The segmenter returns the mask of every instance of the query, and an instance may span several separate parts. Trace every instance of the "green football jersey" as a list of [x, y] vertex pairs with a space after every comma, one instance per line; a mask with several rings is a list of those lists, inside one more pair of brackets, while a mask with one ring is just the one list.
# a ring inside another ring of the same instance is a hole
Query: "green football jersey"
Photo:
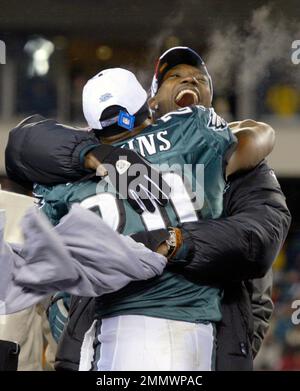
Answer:
[[[126, 235], [142, 230], [151, 230], [173, 226], [186, 222], [196, 221], [201, 218], [216, 218], [221, 215], [224, 184], [224, 171], [226, 156], [232, 149], [236, 141], [224, 120], [217, 116], [213, 109], [206, 109], [202, 105], [169, 113], [134, 137], [115, 144], [122, 147], [136, 150], [153, 164], [158, 164], [164, 178], [171, 188], [170, 201], [166, 207], [156, 207], [155, 213], [145, 212], [140, 216], [133, 210], [127, 201], [118, 197], [108, 179], [97, 179], [48, 187], [36, 185], [35, 192], [41, 199], [42, 208], [53, 223], [57, 224], [73, 203], [78, 203], [100, 215], [111, 227]], [[217, 321], [221, 320], [220, 305], [221, 290], [217, 287], [205, 286], [166, 269], [163, 274], [150, 280], [131, 283], [120, 291], [97, 298], [97, 314], [101, 317], [113, 316], [122, 314], [133, 315], [137, 314], [193, 322]]]

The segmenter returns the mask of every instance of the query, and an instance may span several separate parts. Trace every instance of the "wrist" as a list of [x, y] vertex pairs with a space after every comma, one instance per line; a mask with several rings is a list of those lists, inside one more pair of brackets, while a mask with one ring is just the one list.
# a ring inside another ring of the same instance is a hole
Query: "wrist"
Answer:
[[166, 243], [165, 241], [164, 243], [160, 244], [156, 251], [158, 253], [166, 257], [167, 257], [169, 251], [169, 247]]
[[183, 239], [181, 229], [172, 227], [169, 227], [168, 230], [170, 236], [169, 237], [166, 241], [167, 246], [168, 250], [167, 257], [169, 259], [174, 257], [182, 245], [183, 243]]
[[98, 146], [94, 144], [89, 144], [85, 146], [80, 148], [79, 159], [79, 163], [81, 168], [84, 169], [91, 169], [88, 166], [87, 159], [88, 161], [88, 155]]

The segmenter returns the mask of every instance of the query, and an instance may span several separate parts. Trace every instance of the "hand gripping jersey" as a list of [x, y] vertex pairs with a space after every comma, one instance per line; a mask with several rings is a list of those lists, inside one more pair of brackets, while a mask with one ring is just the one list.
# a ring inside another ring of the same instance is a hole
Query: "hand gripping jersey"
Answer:
[[[202, 218], [217, 218], [221, 215], [224, 184], [224, 169], [226, 158], [237, 142], [224, 120], [217, 116], [213, 109], [207, 109], [201, 106], [191, 108], [187, 107], [177, 111], [169, 113], [134, 137], [116, 145], [136, 150], [153, 164], [158, 164], [164, 173], [164, 178], [171, 187], [170, 203], [164, 208], [157, 207], [154, 213], [145, 212], [140, 216], [131, 208], [126, 200], [117, 197], [114, 189], [106, 179], [98, 179], [47, 187], [37, 185], [35, 189], [36, 195], [41, 198], [41, 207], [55, 225], [67, 211], [72, 203], [78, 203], [100, 215], [111, 227], [126, 235], [142, 230], [150, 230], [177, 225], [181, 223], [195, 221]], [[205, 286], [167, 270], [162, 275], [147, 281], [133, 282], [118, 292], [97, 297], [96, 312], [100, 318], [124, 314], [130, 315], [144, 315], [193, 322], [219, 321], [221, 319], [220, 306], [221, 293], [218, 287]]]

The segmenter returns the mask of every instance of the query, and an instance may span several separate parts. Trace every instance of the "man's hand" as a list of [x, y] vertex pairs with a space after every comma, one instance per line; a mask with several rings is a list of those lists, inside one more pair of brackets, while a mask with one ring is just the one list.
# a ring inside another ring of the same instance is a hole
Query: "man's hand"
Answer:
[[127, 149], [115, 147], [105, 144], [101, 144], [88, 153], [85, 160], [85, 168], [97, 169], [97, 175], [102, 176], [108, 175], [110, 181], [116, 189], [119, 194], [123, 199], [127, 199], [132, 208], [138, 213], [142, 213], [147, 210], [151, 212], [155, 212], [155, 204], [162, 206], [166, 206], [169, 200], [170, 188], [167, 183], [163, 180], [161, 173], [157, 170], [145, 159], [140, 156], [137, 152]]
[[157, 253], [162, 255], [166, 257], [167, 257], [169, 251], [168, 250], [168, 246], [166, 242], [162, 242], [164, 243], [160, 244], [156, 251]]
[[178, 228], [170, 227], [167, 229], [161, 229], [150, 231], [141, 231], [136, 233], [131, 236], [135, 241], [144, 244], [148, 248], [153, 251], [165, 256], [169, 259], [175, 256], [175, 255], [181, 247], [183, 243], [183, 238], [181, 230]]

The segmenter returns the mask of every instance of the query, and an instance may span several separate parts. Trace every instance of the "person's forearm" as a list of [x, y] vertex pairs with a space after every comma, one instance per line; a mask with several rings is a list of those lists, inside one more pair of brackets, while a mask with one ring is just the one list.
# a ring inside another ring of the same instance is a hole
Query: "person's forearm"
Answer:
[[[238, 192], [241, 197], [231, 209], [232, 215], [218, 219], [202, 220], [195, 222], [180, 224], [181, 240], [176, 244], [175, 257], [169, 259], [168, 267], [179, 273], [183, 273], [207, 283], [223, 283], [227, 281], [237, 281], [262, 277], [268, 271], [281, 247], [289, 229], [291, 217], [280, 191], [276, 192], [273, 188], [272, 198], [268, 190], [257, 193], [253, 190], [251, 196], [247, 195], [248, 204]], [[164, 235], [169, 235], [169, 230], [157, 230], [150, 232], [141, 232], [133, 236], [150, 248], [167, 256], [171, 250], [161, 241], [165, 241]]]
[[257, 278], [263, 275], [268, 270], [285, 239], [291, 222], [291, 216], [286, 204], [284, 196], [273, 172], [263, 161], [259, 166], [245, 174], [236, 175], [231, 181], [224, 197], [224, 207], [227, 217], [215, 220], [202, 220], [197, 223], [187, 223], [183, 225], [186, 251], [190, 250], [188, 257], [189, 263], [180, 265], [190, 273], [196, 273], [200, 277], [213, 281], [228, 279], [242, 279]]
[[[179, 270], [207, 283], [215, 283], [227, 281], [234, 281], [262, 277], [270, 267], [282, 245], [286, 230], [289, 225], [289, 217], [278, 212], [269, 213], [269, 206], [263, 205], [248, 213], [243, 213], [226, 218], [184, 224], [182, 228], [184, 240], [189, 244], [189, 254], [187, 257], [188, 262], [177, 265], [178, 261], [168, 262]], [[261, 215], [261, 221], [253, 217], [253, 213], [257, 216]], [[274, 230], [269, 230], [272, 225]], [[281, 224], [277, 225], [281, 218]]]
[[89, 172], [83, 168], [82, 156], [86, 153], [94, 146], [100, 144], [92, 132], [81, 131], [61, 124], [53, 120], [48, 120], [40, 116], [32, 116], [27, 119], [10, 131], [9, 138], [5, 153], [5, 160], [7, 175], [13, 180], [29, 187], [33, 182], [44, 184], [54, 184], [77, 180], [81, 178]]

